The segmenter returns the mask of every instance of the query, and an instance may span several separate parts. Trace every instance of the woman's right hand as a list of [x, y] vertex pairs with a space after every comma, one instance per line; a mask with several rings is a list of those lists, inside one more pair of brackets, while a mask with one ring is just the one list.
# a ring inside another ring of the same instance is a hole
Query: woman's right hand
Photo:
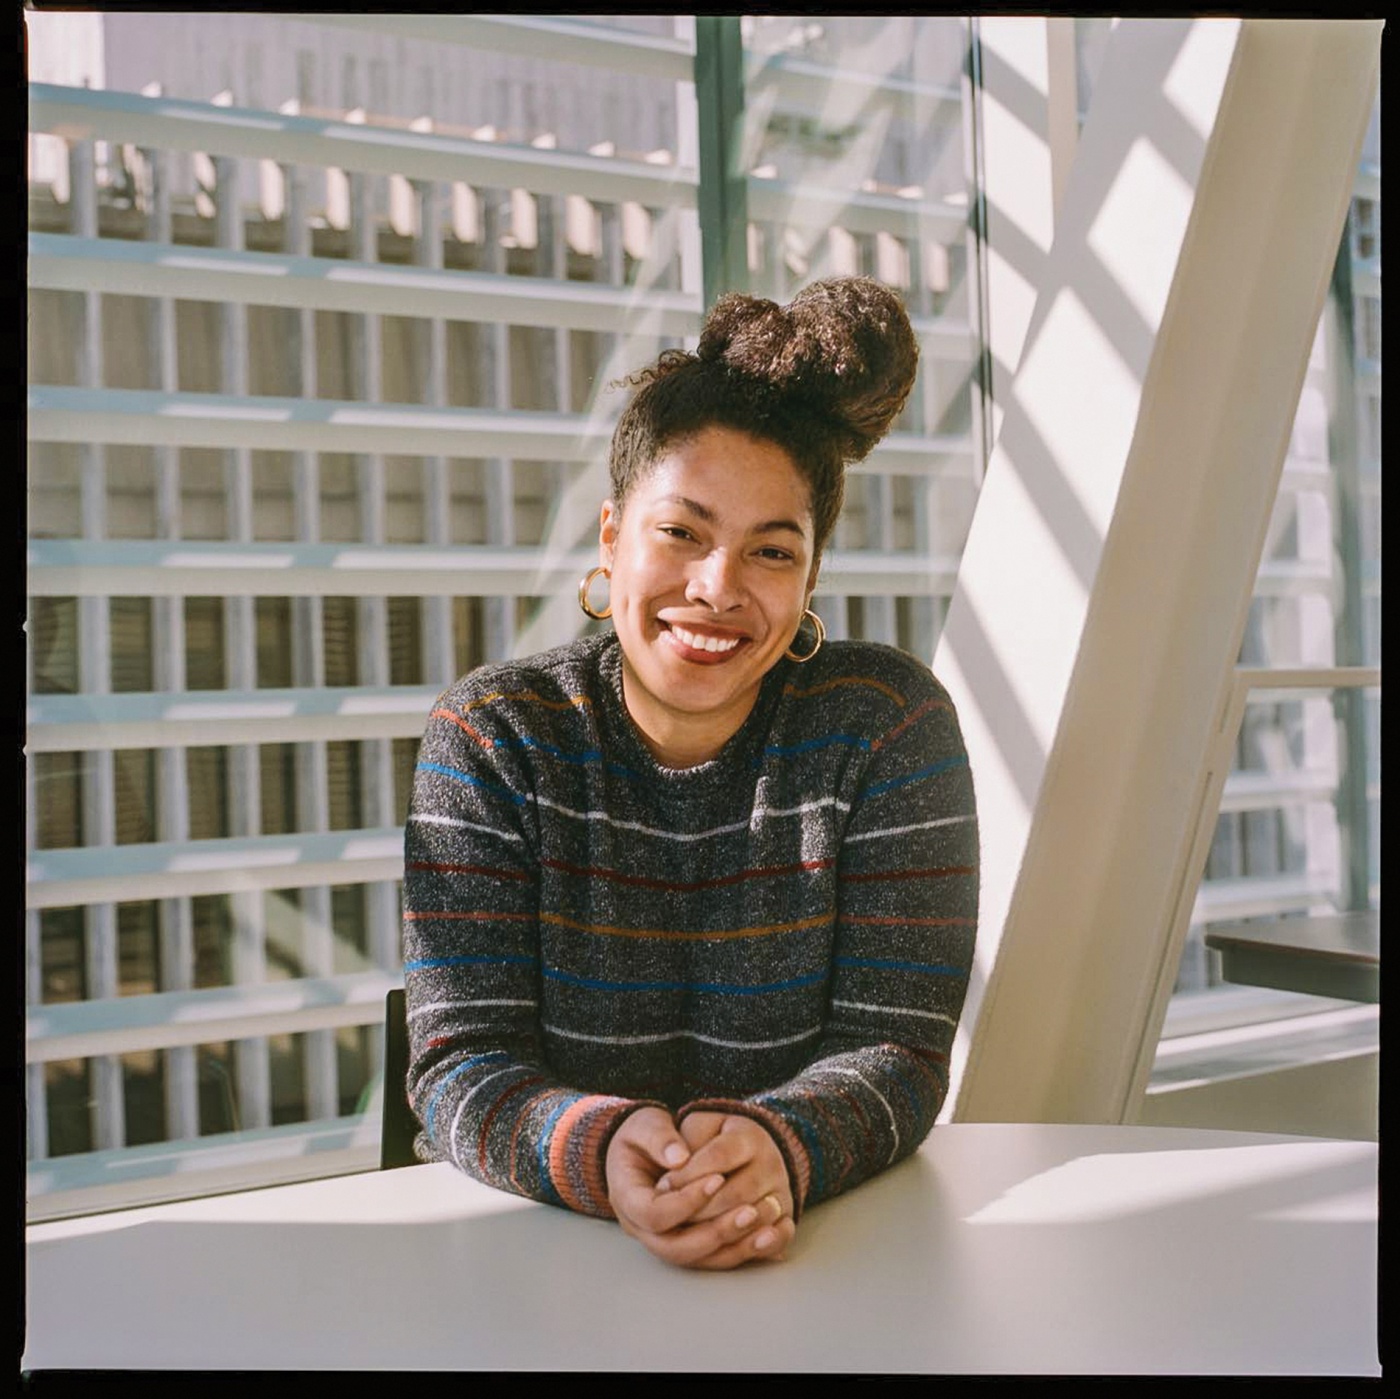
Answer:
[[705, 1221], [693, 1222], [726, 1182], [720, 1173], [707, 1173], [679, 1188], [659, 1191], [655, 1187], [663, 1175], [686, 1164], [692, 1151], [665, 1109], [646, 1107], [631, 1113], [611, 1139], [606, 1156], [606, 1174], [610, 1203], [623, 1230], [664, 1261], [683, 1267], [727, 1269], [764, 1255], [742, 1244], [761, 1221], [752, 1208], [742, 1206]]

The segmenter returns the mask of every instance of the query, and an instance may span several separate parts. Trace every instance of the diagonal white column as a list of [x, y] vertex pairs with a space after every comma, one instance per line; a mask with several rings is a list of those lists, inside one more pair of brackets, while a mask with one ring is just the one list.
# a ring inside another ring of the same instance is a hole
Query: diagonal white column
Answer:
[[952, 1114], [960, 1120], [1119, 1121], [1130, 1115], [1157, 1037], [1181, 948], [1170, 916], [1184, 873], [1209, 739], [1223, 713], [1293, 416], [1343, 220], [1375, 81], [1380, 23], [1215, 19], [1122, 21], [1113, 33], [1070, 176], [1014, 382], [934, 664], [961, 712], [978, 794], [983, 846], [983, 925], [953, 1068]]

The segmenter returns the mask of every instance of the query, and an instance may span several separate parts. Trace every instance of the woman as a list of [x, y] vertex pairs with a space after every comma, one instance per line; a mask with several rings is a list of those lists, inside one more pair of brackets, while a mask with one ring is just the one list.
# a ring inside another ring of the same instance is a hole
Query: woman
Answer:
[[815, 283], [786, 307], [740, 295], [723, 297], [706, 320], [696, 354], [669, 351], [642, 375], [613, 435], [610, 500], [601, 507], [600, 562], [579, 589], [585, 612], [612, 618], [613, 629], [542, 655], [474, 670], [441, 696], [423, 738], [406, 838], [405, 968], [420, 1156], [449, 1160], [486, 1183], [617, 1221], [658, 1256], [686, 1267], [723, 1268], [782, 1255], [804, 1208], [854, 1185], [916, 1149], [940, 1108], [974, 940], [978, 849], [971, 780], [953, 706], [925, 667], [892, 647], [828, 642], [809, 602], [841, 504], [844, 465], [868, 454], [901, 409], [914, 379], [918, 347], [896, 296], [868, 278]]

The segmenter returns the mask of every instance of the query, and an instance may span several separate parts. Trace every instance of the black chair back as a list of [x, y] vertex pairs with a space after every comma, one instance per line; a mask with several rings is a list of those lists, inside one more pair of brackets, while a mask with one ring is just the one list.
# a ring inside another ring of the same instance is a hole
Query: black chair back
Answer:
[[409, 1049], [406, 1015], [405, 994], [402, 988], [395, 988], [386, 994], [385, 1011], [383, 1108], [382, 1112], [380, 1169], [389, 1169], [418, 1163], [413, 1144], [421, 1126], [408, 1103], [407, 1084]]

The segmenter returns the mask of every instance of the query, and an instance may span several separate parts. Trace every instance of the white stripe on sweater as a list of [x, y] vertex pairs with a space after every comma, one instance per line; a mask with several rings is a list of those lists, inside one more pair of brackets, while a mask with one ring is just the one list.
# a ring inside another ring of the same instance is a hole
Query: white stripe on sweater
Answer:
[[822, 1032], [820, 1025], [792, 1036], [760, 1042], [726, 1040], [687, 1030], [650, 1035], [625, 1036], [619, 1035], [597, 1035], [568, 1030], [553, 1025], [544, 1025], [545, 1032], [570, 1039], [603, 1044], [623, 1045], [660, 1043], [677, 1039], [690, 1039], [726, 1048], [749, 1050], [768, 1049], [786, 1046], [818, 1035]]
[[461, 1169], [465, 1170], [457, 1151], [459, 1125], [462, 1115], [471, 1099], [484, 1086], [497, 1078], [510, 1073], [518, 1073], [524, 1068], [529, 1067], [518, 1063], [514, 1063], [499, 1069], [477, 1082], [463, 1097], [453, 1118], [449, 1139], [449, 1152], [453, 1163]]
[[833, 999], [830, 1004], [834, 1007], [872, 1012], [879, 1014], [905, 1014], [942, 1021], [956, 1028], [957, 1020], [943, 1013], [914, 1008], [875, 1004]]
[[884, 1108], [889, 1118], [893, 1141], [893, 1146], [886, 1164], [890, 1164], [894, 1160], [899, 1148], [899, 1134], [896, 1117], [890, 1103], [869, 1080], [857, 1070], [846, 1066], [835, 1065], [830, 1067], [829, 1072], [835, 1073], [855, 1078], [877, 1098]]
[[741, 830], [753, 828], [762, 819], [804, 815], [827, 806], [834, 806], [846, 812], [851, 805], [834, 797], [819, 798], [792, 808], [779, 809], [756, 806], [748, 819], [692, 833], [680, 833], [651, 827], [638, 822], [621, 820], [599, 810], [578, 811], [537, 795], [531, 797], [539, 806], [547, 807], [565, 816], [584, 821], [596, 821], [621, 829], [635, 831], [648, 836], [682, 842], [694, 842]]
[[520, 833], [506, 828], [481, 824], [443, 815], [428, 813], [411, 813], [407, 816], [407, 821], [425, 824], [440, 825], [477, 831], [493, 836], [523, 841], [524, 837]]
[[972, 812], [903, 826], [876, 829], [860, 833], [848, 834], [844, 837], [846, 843], [905, 834], [914, 831], [962, 823], [976, 819]]

